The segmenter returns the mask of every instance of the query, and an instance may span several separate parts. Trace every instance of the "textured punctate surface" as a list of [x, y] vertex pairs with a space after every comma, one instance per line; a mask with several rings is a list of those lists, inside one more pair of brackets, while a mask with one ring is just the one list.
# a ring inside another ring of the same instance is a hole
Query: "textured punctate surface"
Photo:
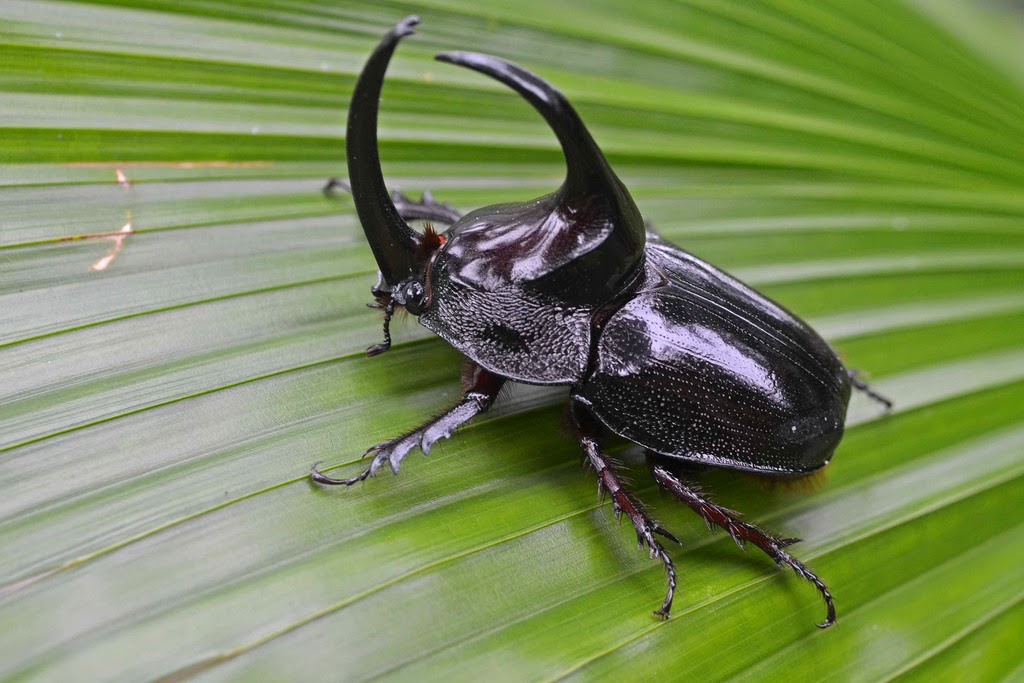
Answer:
[[446, 294], [442, 297], [433, 297], [431, 306], [420, 318], [420, 322], [488, 370], [518, 380], [542, 384], [568, 384], [581, 377], [587, 365], [590, 335], [589, 310], [565, 307], [551, 299], [515, 285], [489, 292], [469, 288], [452, 280], [440, 261], [430, 287]]
[[598, 342], [598, 367], [579, 395], [615, 432], [660, 453], [712, 464], [776, 473], [807, 472], [823, 466], [841, 438], [850, 391], [845, 370], [832, 349], [814, 331], [779, 306], [715, 268], [666, 243], [651, 241], [647, 268], [665, 273], [666, 283], [633, 299], [608, 321]]

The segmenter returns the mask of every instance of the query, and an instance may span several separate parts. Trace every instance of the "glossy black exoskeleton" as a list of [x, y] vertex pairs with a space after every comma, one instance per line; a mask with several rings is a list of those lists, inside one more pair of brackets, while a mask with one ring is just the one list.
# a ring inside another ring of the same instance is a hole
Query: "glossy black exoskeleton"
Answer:
[[[835, 611], [826, 584], [784, 549], [796, 540], [775, 538], [711, 501], [682, 477], [687, 465], [724, 467], [780, 478], [802, 476], [826, 466], [842, 435], [851, 386], [871, 391], [846, 368], [829, 345], [796, 316], [724, 272], [654, 235], [571, 105], [552, 85], [513, 63], [478, 53], [445, 52], [436, 59], [480, 71], [517, 91], [546, 119], [562, 146], [567, 166], [566, 180], [557, 191], [530, 201], [483, 207], [464, 216], [426, 193], [420, 203], [387, 191], [379, 164], [376, 124], [383, 76], [399, 39], [412, 33], [419, 19], [408, 16], [385, 35], [365, 65], [353, 92], [346, 137], [350, 188], [360, 220], [379, 267], [379, 282], [370, 290], [385, 314], [385, 341], [367, 350], [373, 356], [390, 347], [389, 320], [399, 305], [468, 358], [463, 399], [445, 413], [409, 433], [370, 447], [371, 466], [351, 479], [332, 479], [313, 467], [311, 477], [318, 483], [350, 485], [374, 475], [386, 461], [396, 474], [402, 459], [416, 447], [427, 453], [433, 443], [491, 406], [506, 381], [571, 386], [570, 411], [586, 460], [596, 472], [600, 490], [611, 494], [616, 514], [626, 513], [635, 527], [639, 543], [665, 564], [669, 590], [656, 615], [668, 617], [676, 584], [676, 569], [656, 536], [674, 540], [623, 487], [615, 465], [600, 450], [609, 431], [643, 447], [656, 482], [712, 524], [723, 527], [741, 547], [748, 541], [816, 586], [827, 604], [826, 627], [834, 623]], [[451, 225], [443, 235], [415, 232], [405, 221], [421, 219]]]

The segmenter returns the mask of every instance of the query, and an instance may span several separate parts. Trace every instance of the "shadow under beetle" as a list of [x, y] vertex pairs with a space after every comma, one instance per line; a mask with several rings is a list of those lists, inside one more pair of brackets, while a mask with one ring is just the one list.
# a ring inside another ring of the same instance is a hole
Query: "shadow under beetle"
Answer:
[[[346, 138], [350, 189], [358, 215], [380, 270], [372, 307], [384, 309], [384, 342], [366, 350], [374, 356], [390, 348], [389, 321], [399, 305], [468, 358], [464, 396], [455, 406], [411, 432], [370, 447], [371, 465], [351, 479], [331, 479], [312, 466], [311, 479], [323, 485], [350, 485], [374, 475], [385, 462], [396, 474], [404, 457], [417, 446], [426, 454], [434, 443], [491, 406], [506, 381], [570, 386], [570, 413], [586, 460], [598, 475], [599, 491], [611, 494], [616, 515], [626, 514], [636, 529], [639, 544], [663, 562], [668, 575], [668, 591], [656, 615], [668, 618], [677, 581], [674, 564], [657, 537], [679, 542], [648, 515], [622, 483], [615, 464], [602, 453], [603, 439], [611, 431], [644, 448], [656, 482], [711, 524], [724, 528], [742, 549], [748, 541], [816, 586], [827, 606], [823, 628], [835, 623], [835, 610], [829, 589], [813, 571], [785, 550], [798, 539], [779, 539], [737, 518], [738, 514], [714, 503], [682, 476], [693, 465], [729, 468], [779, 478], [799, 477], [825, 467], [841, 438], [852, 385], [889, 406], [846, 368], [826, 342], [795, 315], [723, 272], [655, 235], [571, 105], [552, 85], [515, 64], [484, 54], [456, 51], [437, 54], [438, 60], [480, 71], [514, 89], [542, 115], [556, 134], [566, 159], [566, 180], [557, 191], [527, 202], [486, 206], [464, 216], [426, 193], [418, 203], [385, 188], [377, 148], [377, 114], [384, 74], [399, 39], [412, 33], [419, 19], [410, 15], [388, 32], [374, 50], [356, 83], [349, 113]], [[407, 220], [427, 220], [451, 225], [445, 233], [413, 231]]]

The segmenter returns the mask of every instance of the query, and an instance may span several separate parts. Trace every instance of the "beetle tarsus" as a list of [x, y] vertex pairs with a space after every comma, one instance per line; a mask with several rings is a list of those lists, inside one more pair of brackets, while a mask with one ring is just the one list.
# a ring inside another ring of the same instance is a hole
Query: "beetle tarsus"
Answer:
[[766, 553], [777, 564], [791, 567], [797, 575], [815, 585], [825, 601], [827, 612], [825, 621], [816, 625], [820, 628], [825, 628], [835, 623], [836, 615], [831, 593], [822, 580], [808, 567], [785, 551], [784, 548], [798, 541], [794, 538], [778, 539], [750, 524], [736, 519], [736, 513], [712, 502], [702, 495], [693, 487], [688, 485], [659, 465], [654, 465], [651, 469], [654, 477], [659, 484], [702, 517], [709, 524], [714, 524], [726, 530], [741, 549], [744, 542], [749, 541]]
[[614, 512], [617, 518], [624, 512], [630, 519], [636, 529], [638, 549], [642, 551], [646, 545], [651, 559], [656, 557], [662, 561], [667, 575], [667, 593], [660, 608], [654, 611], [654, 615], [668, 620], [678, 580], [673, 561], [655, 535], [660, 535], [679, 544], [677, 539], [646, 514], [638, 501], [622, 487], [620, 480], [605, 457], [601, 454], [599, 445], [592, 436], [585, 435], [580, 438], [580, 443], [588, 462], [597, 474], [600, 487], [612, 496]]
[[387, 463], [394, 474], [398, 473], [401, 463], [409, 452], [418, 447], [424, 454], [428, 454], [432, 445], [442, 438], [448, 438], [456, 428], [466, 423], [474, 417], [491, 407], [506, 379], [489, 373], [474, 365], [472, 385], [464, 392], [462, 400], [444, 413], [421, 426], [395, 438], [375, 444], [365, 451], [362, 457], [373, 455], [370, 465], [362, 473], [347, 479], [335, 479], [322, 474], [317, 468], [318, 462], [311, 468], [310, 475], [313, 481], [327, 485], [350, 485], [376, 475], [381, 466]]
[[870, 385], [860, 377], [860, 372], [855, 369], [847, 369], [847, 371], [851, 385], [866, 395], [873, 400], [883, 405], [886, 412], [891, 412], [894, 406], [893, 402], [884, 396], [874, 391]]
[[322, 193], [328, 198], [332, 199], [337, 197], [341, 193], [336, 190], [340, 190], [345, 193], [351, 193], [351, 188], [347, 181], [337, 177], [330, 177], [322, 189]]

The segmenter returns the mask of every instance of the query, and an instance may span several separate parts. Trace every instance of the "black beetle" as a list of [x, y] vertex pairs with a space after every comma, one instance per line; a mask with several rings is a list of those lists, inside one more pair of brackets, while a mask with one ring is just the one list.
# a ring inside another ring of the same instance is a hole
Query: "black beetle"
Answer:
[[[784, 549], [798, 539], [775, 538], [714, 503], [682, 477], [695, 465], [728, 468], [782, 479], [802, 476], [825, 467], [841, 438], [852, 385], [889, 406], [841, 362], [831, 347], [798, 317], [727, 274], [656, 236], [567, 99], [549, 83], [519, 66], [489, 55], [457, 51], [438, 54], [436, 59], [482, 72], [516, 90], [544, 117], [557, 136], [567, 162], [566, 180], [557, 191], [527, 202], [487, 206], [464, 216], [426, 193], [419, 203], [386, 191], [377, 150], [377, 115], [384, 74], [399, 39], [412, 33], [419, 19], [410, 15], [385, 34], [361, 72], [352, 97], [346, 136], [350, 192], [380, 271], [371, 306], [384, 309], [384, 342], [366, 350], [374, 356], [390, 348], [389, 321], [399, 305], [467, 357], [463, 400], [438, 417], [401, 436], [370, 447], [371, 466], [351, 479], [334, 479], [312, 467], [311, 478], [321, 484], [350, 485], [374, 475], [385, 461], [396, 474], [404, 457], [417, 446], [426, 454], [434, 443], [491, 406], [506, 381], [571, 386], [570, 414], [586, 459], [598, 476], [599, 490], [611, 494], [616, 515], [626, 512], [637, 532], [638, 544], [665, 563], [669, 590], [656, 615], [668, 618], [676, 585], [675, 566], [656, 536], [679, 542], [651, 518], [623, 486], [614, 464], [601, 452], [602, 443], [609, 430], [644, 448], [656, 482], [712, 524], [723, 527], [742, 549], [747, 540], [818, 587], [828, 609], [823, 628], [836, 621], [832, 597], [821, 579]], [[413, 231], [406, 220], [429, 220], [451, 225], [444, 234]]]

